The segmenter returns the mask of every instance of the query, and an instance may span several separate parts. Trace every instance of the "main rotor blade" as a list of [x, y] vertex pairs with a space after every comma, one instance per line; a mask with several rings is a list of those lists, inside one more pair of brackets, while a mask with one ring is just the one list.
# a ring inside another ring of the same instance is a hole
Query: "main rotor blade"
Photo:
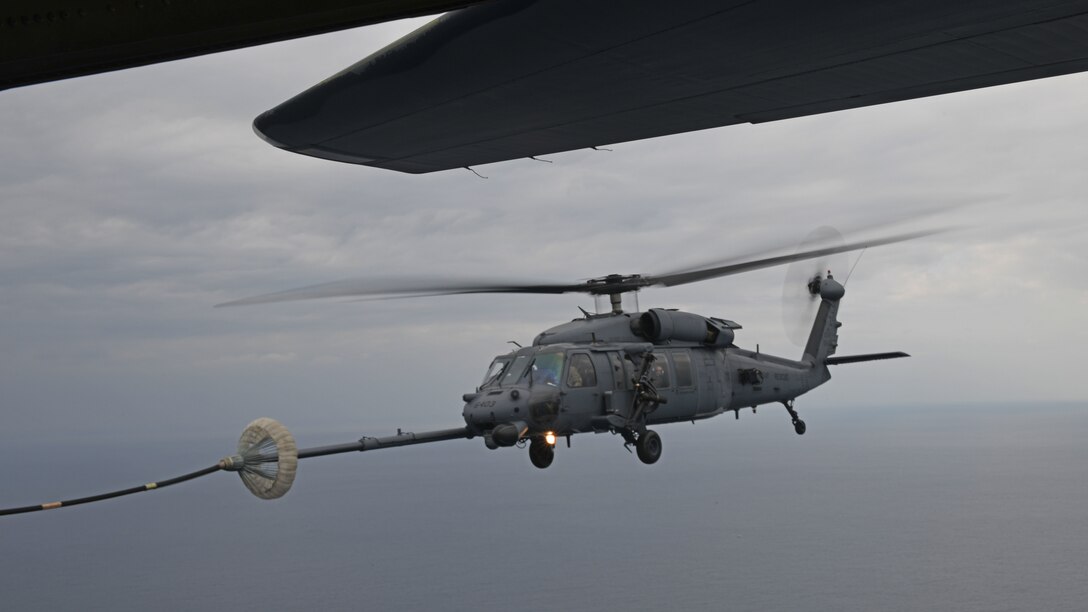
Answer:
[[218, 304], [214, 307], [226, 307], [340, 297], [414, 297], [482, 293], [510, 293], [557, 294], [586, 290], [583, 282], [575, 285], [507, 283], [485, 280], [477, 281], [465, 280], [461, 281], [436, 279], [430, 280], [349, 279], [250, 297]]
[[461, 280], [439, 279], [430, 280], [354, 279], [321, 284], [230, 301], [215, 306], [224, 307], [342, 297], [382, 298], [435, 296], [444, 295], [491, 293], [554, 294], [580, 292], [595, 295], [618, 294], [652, 286], [676, 286], [785, 264], [869, 247], [885, 245], [935, 234], [945, 230], [923, 230], [880, 238], [876, 238], [789, 254], [738, 262], [734, 259], [720, 265], [698, 269], [688, 269], [651, 276], [631, 275], [610, 275], [572, 284], [508, 282], [489, 280]]
[[945, 231], [931, 229], [899, 234], [886, 237], [855, 241], [851, 243], [814, 249], [790, 254], [782, 255], [694, 270], [689, 270], [643, 277], [644, 286], [658, 285], [667, 287], [680, 285], [782, 265], [792, 262], [828, 256], [833, 254], [896, 243], [932, 235]]

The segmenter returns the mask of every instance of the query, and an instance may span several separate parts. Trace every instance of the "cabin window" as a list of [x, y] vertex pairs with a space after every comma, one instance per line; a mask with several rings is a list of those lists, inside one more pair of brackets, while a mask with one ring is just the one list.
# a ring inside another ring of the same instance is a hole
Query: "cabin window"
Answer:
[[650, 378], [655, 387], [660, 388], [667, 388], [671, 386], [668, 368], [668, 364], [667, 360], [663, 355], [654, 360], [650, 367]]
[[673, 353], [672, 356], [676, 379], [677, 386], [682, 388], [694, 386], [694, 380], [690, 356], [686, 353]]
[[567, 380], [567, 386], [571, 388], [594, 387], [598, 384], [595, 369], [591, 360], [588, 354], [580, 353], [571, 355], [568, 369]]

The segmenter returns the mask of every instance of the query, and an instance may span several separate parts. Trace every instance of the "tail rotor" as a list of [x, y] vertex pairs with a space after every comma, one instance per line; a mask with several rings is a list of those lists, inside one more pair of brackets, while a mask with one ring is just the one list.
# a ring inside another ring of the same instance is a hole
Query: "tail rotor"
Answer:
[[[782, 296], [782, 310], [783, 324], [787, 337], [798, 347], [806, 344], [819, 302], [819, 283], [833, 270], [845, 269], [846, 257], [845, 253], [835, 253], [814, 259], [794, 261], [787, 269]], [[820, 249], [842, 247], [845, 243], [842, 234], [830, 226], [822, 226], [813, 230], [796, 249], [798, 253]]]

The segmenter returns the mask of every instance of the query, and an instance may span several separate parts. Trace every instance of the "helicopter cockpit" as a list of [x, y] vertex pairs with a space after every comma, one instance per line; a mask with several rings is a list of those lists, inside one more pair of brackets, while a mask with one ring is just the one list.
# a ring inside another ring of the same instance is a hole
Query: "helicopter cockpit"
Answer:
[[544, 386], [557, 387], [561, 382], [565, 357], [564, 352], [553, 349], [540, 350], [533, 348], [515, 355], [506, 355], [495, 358], [489, 367], [479, 389], [519, 386], [527, 385], [531, 387]]
[[561, 383], [571, 384], [571, 375], [565, 368], [571, 360], [567, 355], [567, 347], [525, 347], [514, 353], [496, 357], [488, 368], [483, 381], [476, 393], [467, 395], [464, 415], [469, 426], [485, 431], [491, 430], [492, 441], [499, 446], [512, 445], [519, 440], [528, 424], [544, 428], [560, 427]]

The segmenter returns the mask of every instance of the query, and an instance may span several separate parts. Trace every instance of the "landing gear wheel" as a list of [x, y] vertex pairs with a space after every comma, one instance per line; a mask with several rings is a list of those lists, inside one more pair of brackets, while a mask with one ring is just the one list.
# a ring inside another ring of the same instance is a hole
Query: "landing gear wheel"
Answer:
[[636, 445], [636, 449], [638, 457], [644, 464], [653, 464], [660, 458], [662, 450], [662, 445], [660, 437], [657, 433], [651, 430], [647, 430], [639, 436]]
[[802, 420], [798, 419], [794, 421], [794, 425], [795, 431], [797, 435], [803, 435], [806, 431], [806, 423]]
[[548, 444], [542, 439], [535, 439], [534, 437], [529, 446], [529, 456], [532, 463], [536, 468], [544, 469], [550, 466], [554, 459], [554, 447]]

